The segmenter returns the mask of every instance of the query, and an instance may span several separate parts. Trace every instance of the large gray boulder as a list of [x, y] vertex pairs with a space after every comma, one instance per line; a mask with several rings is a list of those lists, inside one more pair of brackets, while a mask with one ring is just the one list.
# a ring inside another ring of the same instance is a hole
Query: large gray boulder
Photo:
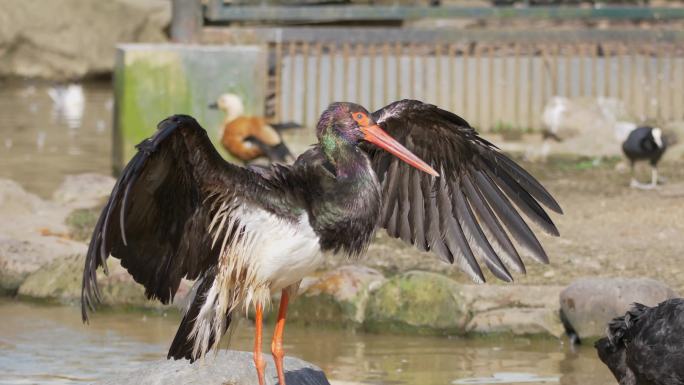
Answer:
[[[221, 350], [217, 355], [209, 354], [205, 360], [190, 365], [188, 361], [161, 360], [141, 365], [138, 369], [97, 383], [99, 385], [127, 385], [131, 384], [162, 385], [183, 385], [190, 384], [213, 385], [257, 385], [258, 383], [252, 352], [231, 351]], [[299, 359], [291, 357], [284, 357], [284, 364], [285, 378], [288, 385], [330, 385], [325, 375], [320, 368]], [[266, 385], [274, 385], [278, 383], [274, 363], [270, 354], [263, 354], [266, 361], [265, 379]]]
[[513, 335], [548, 335], [560, 338], [564, 332], [558, 312], [558, 296], [563, 287], [557, 286], [537, 286], [505, 284], [501, 285], [489, 285], [462, 285], [460, 291], [461, 295], [465, 300], [471, 316], [466, 327], [468, 333], [484, 334], [495, 333]]
[[114, 64], [115, 44], [125, 42], [167, 42], [165, 30], [171, 19], [171, 1], [164, 0], [0, 0], [0, 58], [0, 76], [36, 77], [54, 79], [80, 78], [86, 76], [112, 72]]
[[380, 332], [388, 331], [395, 332], [404, 332], [424, 334], [464, 334], [468, 315], [464, 299], [460, 296], [458, 283], [444, 276], [433, 273], [418, 271], [411, 271], [391, 278], [387, 281], [374, 292], [367, 305], [364, 327], [369, 331]]
[[45, 200], [24, 190], [19, 184], [10, 180], [0, 179], [0, 223], [0, 292], [14, 293], [27, 276], [44, 266], [69, 255], [84, 255], [88, 246], [82, 241], [88, 239], [94, 223], [92, 219], [82, 229], [83, 236], [76, 238], [72, 235], [72, 226], [67, 225], [66, 220], [74, 210], [86, 210], [82, 208], [100, 204], [112, 189], [114, 181], [111, 177], [92, 174], [81, 174], [67, 177], [63, 183], [54, 194], [54, 200]]
[[647, 278], [583, 278], [572, 283], [560, 293], [560, 301], [561, 311], [570, 328], [582, 339], [594, 339], [605, 335], [607, 323], [615, 317], [623, 315], [636, 302], [649, 306], [654, 306], [667, 299], [678, 297], [677, 293], [659, 281]]

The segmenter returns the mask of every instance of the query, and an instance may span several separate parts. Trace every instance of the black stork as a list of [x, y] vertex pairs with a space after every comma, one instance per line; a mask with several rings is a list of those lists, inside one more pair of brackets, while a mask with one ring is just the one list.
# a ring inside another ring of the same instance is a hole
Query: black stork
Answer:
[[[657, 187], [658, 181], [658, 174], [657, 165], [662, 156], [666, 151], [668, 143], [660, 128], [647, 126], [638, 127], [631, 131], [622, 145], [623, 152], [630, 162], [631, 176], [630, 186], [634, 188], [651, 189]], [[643, 184], [637, 181], [634, 170], [635, 162], [641, 160], [648, 160], [651, 166], [651, 184]]]
[[684, 298], [673, 298], [665, 301], [654, 307], [649, 307], [642, 304], [636, 304], [623, 316], [618, 317], [609, 322], [607, 336], [597, 341], [595, 345], [600, 359], [606, 364], [621, 385], [684, 385]]
[[300, 127], [294, 123], [270, 124], [261, 116], [244, 116], [244, 105], [241, 98], [234, 94], [227, 93], [220, 96], [216, 103], [212, 103], [209, 107], [219, 109], [226, 113], [220, 132], [222, 145], [227, 152], [244, 162], [249, 162], [261, 157], [267, 157], [270, 162], [292, 163], [294, 158], [280, 135], [279, 129]]
[[496, 277], [509, 282], [513, 279], [509, 269], [522, 273], [526, 270], [512, 238], [536, 260], [545, 263], [549, 260], [538, 239], [515, 208], [514, 204], [545, 231], [556, 236], [559, 232], [541, 205], [561, 214], [561, 207], [536, 179], [478, 134], [465, 120], [452, 113], [415, 100], [401, 100], [370, 114], [363, 106], [350, 103], [333, 103], [323, 112], [317, 125], [318, 142], [300, 156], [293, 165], [273, 165], [265, 171], [237, 166], [222, 159], [199, 124], [190, 116], [176, 115], [161, 121], [155, 134], [138, 145], [138, 152], [123, 170], [96, 225], [86, 258], [82, 290], [82, 316], [86, 322], [88, 312], [99, 301], [96, 272], [110, 254], [119, 259], [135, 280], [145, 286], [147, 296], [168, 304], [176, 292], [181, 278], [196, 279], [193, 295], [168, 353], [168, 358], [196, 360], [218, 345], [219, 340], [234, 324], [235, 312], [256, 308], [256, 329], [254, 357], [260, 384], [263, 380], [264, 362], [261, 355], [262, 313], [273, 293], [282, 292], [271, 350], [275, 360], [279, 383], [284, 385], [282, 337], [289, 298], [294, 295], [303, 277], [317, 268], [323, 260], [320, 252], [335, 252], [354, 258], [364, 253], [378, 227], [457, 266], [478, 282], [486, 281], [479, 263], [483, 262]]

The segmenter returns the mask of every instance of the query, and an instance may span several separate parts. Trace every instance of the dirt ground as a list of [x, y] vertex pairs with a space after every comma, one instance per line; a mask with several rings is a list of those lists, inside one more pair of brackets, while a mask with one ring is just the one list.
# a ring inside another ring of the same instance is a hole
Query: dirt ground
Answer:
[[[542, 234], [537, 226], [530, 224], [535, 229], [551, 260], [550, 265], [543, 265], [524, 257], [528, 270], [527, 275], [515, 277], [518, 284], [544, 284], [565, 285], [579, 277], [594, 276], [617, 277], [650, 277], [664, 282], [680, 293], [684, 294], [684, 160], [675, 160], [661, 163], [661, 175], [667, 179], [666, 183], [656, 190], [648, 191], [629, 188], [629, 173], [621, 170], [618, 157], [597, 162], [590, 159], [554, 157], [545, 162], [535, 163], [522, 162], [523, 166], [537, 176], [556, 198], [564, 210], [564, 215], [551, 214], [561, 233], [557, 238]], [[430, 270], [447, 274], [462, 282], [469, 282], [468, 278], [454, 267], [447, 265], [431, 255], [417, 252], [400, 241], [387, 238], [383, 231], [360, 263], [391, 273], [413, 269]], [[645, 167], [637, 170], [641, 181], [648, 181], [651, 172]], [[331, 265], [349, 263], [332, 256], [329, 260]], [[497, 283], [496, 279], [489, 275], [488, 282]]]

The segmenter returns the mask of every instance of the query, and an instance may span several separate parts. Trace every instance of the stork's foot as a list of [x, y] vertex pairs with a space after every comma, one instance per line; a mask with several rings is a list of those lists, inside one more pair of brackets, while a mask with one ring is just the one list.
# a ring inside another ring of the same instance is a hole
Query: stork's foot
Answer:
[[645, 184], [640, 182], [633, 178], [630, 182], [630, 187], [635, 189], [648, 190], [656, 189], [658, 186], [657, 184], [649, 183], [650, 184]]

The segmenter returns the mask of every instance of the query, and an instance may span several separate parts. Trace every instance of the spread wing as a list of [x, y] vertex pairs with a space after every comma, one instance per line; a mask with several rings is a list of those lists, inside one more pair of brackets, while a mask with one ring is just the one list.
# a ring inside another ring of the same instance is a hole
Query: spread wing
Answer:
[[[276, 207], [288, 207], [276, 204], [287, 195], [272, 192], [277, 189], [274, 177], [265, 171], [260, 173], [225, 162], [212, 145], [205, 131], [191, 116], [175, 115], [161, 122], [156, 133], [138, 145], [138, 152], [127, 165], [116, 183], [95, 227], [86, 257], [81, 294], [83, 320], [87, 320], [87, 309], [93, 309], [100, 298], [96, 277], [96, 268], [103, 266], [106, 272], [106, 259], [110, 254], [119, 260], [138, 283], [144, 285], [147, 297], [167, 303], [173, 299], [182, 278], [194, 279], [217, 264], [220, 247], [215, 247], [210, 229], [215, 229], [226, 221], [239, 222], [239, 218], [231, 218], [231, 211], [225, 207], [225, 202], [241, 203], [246, 202], [256, 203], [268, 209], [268, 199]], [[279, 170], [289, 170], [284, 166], [279, 166]]]
[[373, 113], [372, 117], [379, 126], [439, 172], [441, 177], [434, 177], [419, 171], [382, 150], [369, 144], [363, 144], [383, 187], [383, 207], [379, 225], [387, 229], [389, 235], [411, 243], [421, 250], [430, 250], [446, 261], [456, 264], [475, 280], [483, 283], [484, 279], [477, 257], [499, 278], [508, 281], [512, 280], [508, 267], [524, 274], [525, 268], [511, 237], [537, 260], [547, 264], [548, 258], [536, 236], [520, 215], [518, 209], [550, 235], [559, 235], [558, 230], [541, 205], [561, 214], [561, 208], [545, 188], [531, 175], [478, 134], [465, 120], [454, 114], [434, 106], [413, 100], [402, 100], [391, 104]]

